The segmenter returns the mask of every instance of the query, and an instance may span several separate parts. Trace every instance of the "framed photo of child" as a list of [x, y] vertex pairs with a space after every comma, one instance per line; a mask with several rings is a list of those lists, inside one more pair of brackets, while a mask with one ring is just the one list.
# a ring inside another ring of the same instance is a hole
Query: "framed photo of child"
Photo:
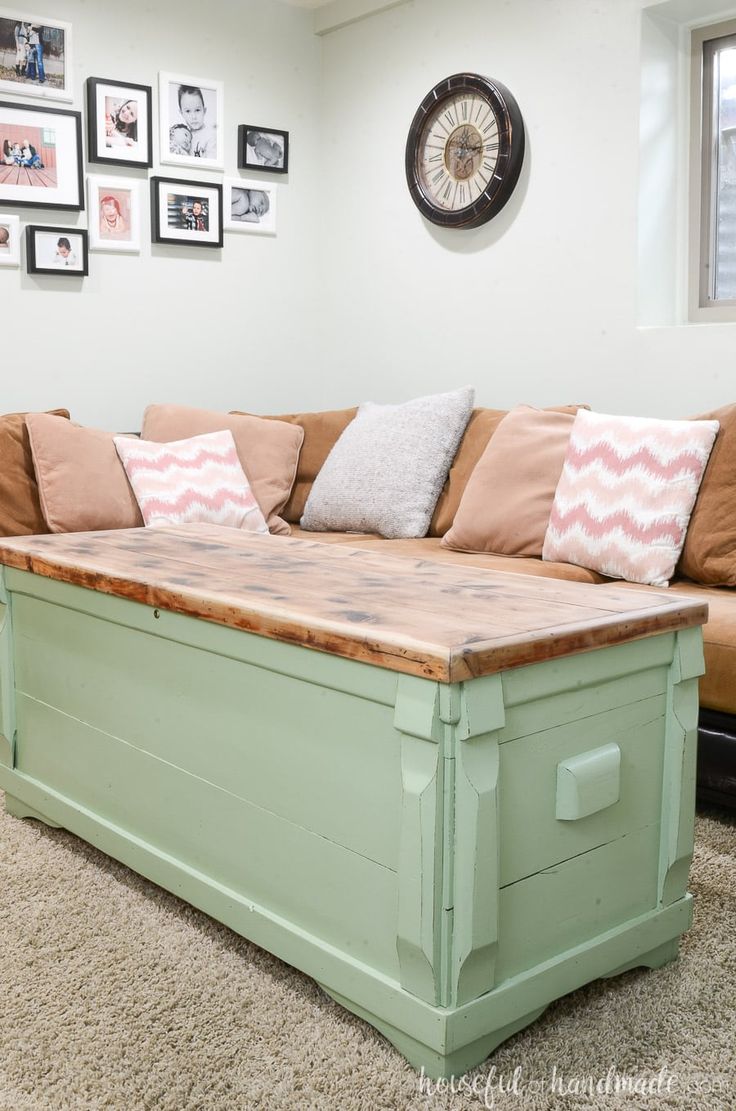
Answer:
[[40, 107], [0, 101], [0, 204], [17, 206], [80, 210], [84, 208], [82, 164], [81, 113], [44, 106]]
[[218, 248], [223, 246], [223, 187], [221, 183], [180, 180], [154, 176], [151, 182], [152, 242], [163, 244], [172, 244]]
[[0, 213], [0, 267], [18, 267], [20, 263], [20, 222], [17, 216]]
[[83, 229], [28, 225], [26, 231], [27, 270], [29, 274], [48, 274], [72, 276], [84, 276], [88, 274], [88, 232]]
[[71, 24], [48, 17], [35, 15], [24, 10], [8, 10], [0, 7], [0, 92], [67, 101], [73, 101], [71, 49]]
[[226, 179], [224, 181], [224, 196], [223, 201], [225, 230], [270, 235], [276, 235], [276, 220], [277, 188], [275, 184], [239, 179]]
[[289, 151], [289, 132], [276, 129], [259, 127], [249, 124], [240, 124], [238, 130], [238, 168], [282, 174], [288, 173]]
[[98, 251], [123, 252], [139, 252], [141, 248], [140, 225], [140, 187], [138, 182], [127, 178], [118, 179], [88, 174], [88, 189], [89, 237], [90, 249]]
[[222, 82], [206, 79], [161, 72], [159, 78], [160, 163], [216, 170], [224, 170], [224, 87]]
[[153, 165], [152, 120], [152, 90], [150, 86], [125, 83], [97, 78], [88, 78], [86, 83], [87, 95], [88, 161], [146, 168]]

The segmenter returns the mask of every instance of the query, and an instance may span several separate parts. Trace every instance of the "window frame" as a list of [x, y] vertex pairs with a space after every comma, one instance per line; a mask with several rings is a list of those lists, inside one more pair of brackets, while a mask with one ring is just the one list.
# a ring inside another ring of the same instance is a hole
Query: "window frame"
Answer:
[[716, 50], [715, 43], [731, 38], [736, 47], [736, 20], [730, 20], [697, 28], [691, 30], [691, 72], [690, 185], [689, 316], [692, 321], [716, 323], [736, 322], [736, 299], [715, 300], [712, 295], [714, 248], [716, 221], [713, 216], [717, 208], [717, 183], [712, 172], [716, 166], [715, 151], [713, 84], [713, 56]]

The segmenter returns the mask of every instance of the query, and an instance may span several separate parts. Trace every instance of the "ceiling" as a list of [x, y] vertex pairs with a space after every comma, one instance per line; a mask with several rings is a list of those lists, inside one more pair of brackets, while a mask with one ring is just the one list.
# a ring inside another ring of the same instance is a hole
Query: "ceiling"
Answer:
[[317, 8], [325, 5], [331, 2], [331, 0], [281, 0], [284, 2], [294, 6], [311, 9]]

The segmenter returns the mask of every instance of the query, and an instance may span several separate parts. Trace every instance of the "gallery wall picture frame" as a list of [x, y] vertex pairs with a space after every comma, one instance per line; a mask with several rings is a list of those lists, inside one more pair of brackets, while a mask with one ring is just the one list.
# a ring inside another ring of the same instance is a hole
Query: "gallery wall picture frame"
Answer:
[[274, 183], [236, 178], [225, 178], [223, 202], [225, 230], [265, 235], [276, 235], [277, 197], [278, 186]]
[[0, 213], [0, 267], [18, 267], [20, 263], [20, 221], [18, 216]]
[[26, 250], [27, 270], [28, 274], [50, 274], [62, 276], [85, 276], [89, 274], [88, 245], [88, 234], [86, 229], [66, 228], [55, 226], [27, 225], [26, 230]]
[[86, 81], [87, 107], [87, 149], [89, 162], [145, 168], [152, 167], [153, 160], [152, 90], [151, 86], [91, 77]]
[[140, 211], [140, 183], [130, 178], [117, 178], [91, 174], [87, 177], [88, 199], [89, 248], [96, 251], [137, 253], [141, 248]]
[[289, 163], [289, 132], [279, 129], [248, 124], [241, 124], [238, 128], [238, 168], [278, 174], [287, 174]]
[[81, 211], [84, 207], [82, 161], [81, 112], [0, 101], [0, 205]]
[[155, 175], [151, 180], [151, 211], [152, 241], [156, 243], [218, 248], [223, 247], [223, 188], [222, 183], [173, 179]]
[[224, 85], [221, 81], [167, 72], [159, 72], [159, 155], [161, 164], [173, 165], [208, 170], [224, 170]]
[[64, 101], [73, 101], [72, 78], [72, 24], [49, 17], [36, 15], [24, 9], [7, 9], [0, 6], [0, 92]]

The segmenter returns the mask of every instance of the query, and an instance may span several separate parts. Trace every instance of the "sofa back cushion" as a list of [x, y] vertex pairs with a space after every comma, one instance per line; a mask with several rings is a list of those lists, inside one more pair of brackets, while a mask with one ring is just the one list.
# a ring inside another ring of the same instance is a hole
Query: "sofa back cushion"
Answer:
[[[268, 416], [261, 419], [281, 421], [301, 427], [304, 435], [295, 481], [289, 499], [282, 512], [283, 518], [290, 523], [298, 523], [302, 517], [311, 486], [335, 443], [347, 426], [357, 414], [357, 407], [347, 409], [317, 412], [297, 413]], [[233, 410], [233, 415], [244, 416], [248, 414]]]
[[[26, 425], [26, 413], [13, 413], [0, 416], [0, 535], [7, 536], [29, 534], [39, 534], [48, 532], [42, 511], [34, 469], [30, 441]], [[65, 408], [51, 411], [57, 418], [69, 419], [69, 412]]]
[[142, 527], [143, 520], [135, 497], [115, 448], [114, 433], [81, 426], [48, 414], [31, 414], [26, 419], [43, 515], [48, 529], [56, 533]]
[[720, 427], [691, 517], [678, 570], [679, 574], [696, 582], [716, 586], [736, 586], [736, 403], [699, 416], [698, 420], [718, 420]]
[[163, 442], [186, 439], [197, 435], [228, 430], [233, 434], [239, 459], [254, 494], [272, 533], [290, 533], [289, 525], [279, 515], [288, 501], [296, 476], [299, 456], [304, 436], [303, 429], [281, 421], [272, 421], [248, 415], [228, 414], [179, 405], [154, 404], [148, 406], [144, 414], [141, 439]]
[[441, 541], [445, 547], [466, 551], [485, 552], [511, 556], [540, 557], [553, 503], [577, 409], [573, 406], [564, 411], [539, 410], [523, 405], [515, 408], [503, 418], [467, 481], [454, 522]]

